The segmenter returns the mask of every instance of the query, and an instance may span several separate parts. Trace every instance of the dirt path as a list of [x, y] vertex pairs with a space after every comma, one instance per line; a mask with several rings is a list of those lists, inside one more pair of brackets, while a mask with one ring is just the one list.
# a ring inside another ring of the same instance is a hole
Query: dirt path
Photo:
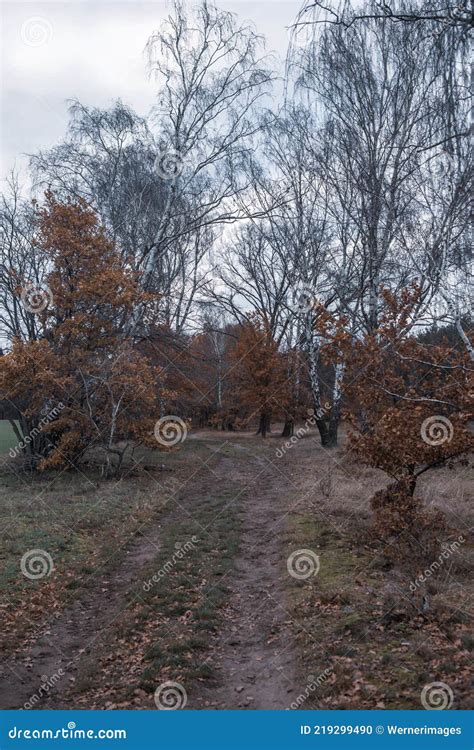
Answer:
[[[225, 614], [225, 623], [213, 645], [213, 653], [208, 660], [217, 671], [217, 685], [213, 688], [206, 688], [193, 696], [189, 707], [225, 709], [249, 708], [254, 709], [287, 709], [295, 693], [295, 666], [294, 627], [289, 616], [285, 596], [286, 559], [282, 538], [284, 519], [291, 491], [291, 482], [265, 458], [248, 455], [245, 461], [245, 480], [247, 490], [238, 501], [242, 503], [244, 529], [240, 551], [231, 580], [226, 580], [232, 592]], [[242, 479], [231, 459], [226, 459], [219, 465], [219, 473], [223, 478], [234, 475], [236, 479]]]
[[[190, 690], [188, 708], [225, 708], [286, 709], [295, 696], [295, 662], [294, 635], [285, 600], [286, 557], [283, 543], [284, 515], [291, 499], [291, 482], [265, 456], [275, 456], [269, 449], [231, 439], [236, 458], [219, 454], [212, 481], [235, 481], [246, 488], [230, 501], [237, 503], [242, 523], [241, 545], [234, 569], [225, 580], [230, 591], [220, 630], [203, 660], [211, 666], [216, 677], [211, 683]], [[149, 525], [125, 549], [125, 558], [113, 571], [95, 573], [84, 589], [71, 593], [71, 603], [43, 629], [33, 645], [25, 652], [9, 659], [0, 669], [0, 704], [3, 709], [64, 707], [64, 696], [74, 684], [76, 677], [89, 670], [92, 675], [97, 668], [95, 658], [103, 637], [125, 611], [133, 585], [140, 585], [146, 568], [157, 554], [163, 521], [161, 517], [154, 525]], [[209, 450], [214, 454], [217, 448], [216, 436], [209, 435]]]
[[50, 621], [32, 647], [25, 653], [10, 659], [0, 667], [0, 705], [5, 709], [33, 708], [54, 708], [55, 699], [75, 678], [79, 662], [83, 669], [89, 653], [113, 621], [123, 612], [125, 597], [133, 582], [141, 579], [140, 570], [155, 557], [158, 548], [160, 528], [159, 523], [144, 529], [125, 549], [125, 559], [119, 567], [108, 574], [95, 574], [87, 593], [76, 599], [56, 618]]

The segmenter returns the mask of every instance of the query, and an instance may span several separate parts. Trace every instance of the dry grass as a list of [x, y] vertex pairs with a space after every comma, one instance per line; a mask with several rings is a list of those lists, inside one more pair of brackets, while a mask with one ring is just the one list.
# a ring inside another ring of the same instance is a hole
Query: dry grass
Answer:
[[[468, 467], [427, 472], [420, 483], [418, 493], [427, 507], [440, 509], [446, 516], [448, 524], [445, 543], [464, 538], [456, 552], [413, 594], [410, 588], [416, 569], [412, 560], [391, 554], [401, 542], [395, 538], [376, 541], [372, 529], [371, 496], [390, 482], [382, 472], [363, 466], [344, 449], [345, 435], [341, 447], [331, 451], [322, 450], [315, 434], [311, 432], [283, 457], [285, 470], [291, 472], [298, 501], [293, 511], [287, 537], [287, 549], [310, 548], [320, 556], [320, 570], [317, 576], [306, 581], [290, 581], [294, 615], [300, 624], [302, 695], [308, 674], [317, 675], [330, 670], [316, 689], [310, 691], [303, 708], [420, 708], [420, 691], [425, 684], [438, 680], [445, 681], [454, 691], [456, 709], [469, 706], [469, 653], [473, 645], [466, 628], [473, 588], [469, 573], [472, 569], [473, 547], [469, 542], [472, 519], [473, 484], [468, 475]], [[420, 573], [434, 561], [427, 558], [417, 540], [411, 540], [420, 560], [424, 560]]]
[[[466, 626], [473, 587], [470, 577], [473, 554], [469, 531], [473, 518], [473, 485], [466, 467], [436, 470], [423, 476], [417, 492], [427, 506], [440, 509], [447, 516], [447, 543], [461, 537], [466, 540], [414, 596], [410, 590], [414, 567], [390, 554], [397, 546], [397, 539], [383, 541], [373, 538], [370, 498], [390, 481], [383, 473], [363, 466], [342, 447], [323, 451], [314, 430], [292, 443], [281, 439], [276, 425], [265, 442], [250, 430], [237, 434], [212, 431], [191, 434], [179, 451], [137, 455], [138, 465], [129, 465], [120, 480], [100, 481], [93, 463], [82, 471], [34, 476], [3, 470], [0, 503], [3, 542], [0, 554], [4, 654], [27, 649], [49, 614], [63, 611], [74, 598], [84, 597], [94, 576], [117, 568], [123, 562], [126, 546], [138, 529], [167, 518], [162, 547], [149, 568], [150, 576], [172, 553], [176, 542], [193, 534], [192, 517], [204, 525], [216, 516], [220, 519], [208, 540], [174, 570], [173, 576], [123, 615], [108, 641], [85, 666], [72, 699], [86, 707], [119, 701], [148, 705], [150, 686], [174, 673], [185, 675], [187, 682], [209, 679], [206, 651], [219, 620], [219, 612], [227, 594], [218, 582], [230, 568], [239, 542], [239, 515], [220, 511], [235, 494], [237, 477], [245, 471], [247, 458], [255, 454], [273, 463], [275, 478], [281, 471], [292, 486], [285, 499], [281, 572], [288, 584], [288, 616], [296, 623], [301, 693], [305, 695], [304, 708], [419, 708], [421, 687], [430, 682], [444, 680], [455, 693], [455, 708], [469, 707], [469, 654], [473, 643]], [[19, 562], [26, 549], [47, 549], [56, 567], [49, 578], [30, 582], [20, 574]], [[299, 582], [286, 574], [286, 556], [300, 548], [312, 549], [320, 558], [319, 575]], [[227, 466], [224, 484], [212, 475], [212, 455], [216, 450]], [[325, 677], [315, 689], [307, 690], [308, 675]], [[159, 623], [171, 625], [172, 639], [163, 639]], [[195, 610], [192, 628], [185, 614]], [[202, 585], [209, 586], [212, 596], [203, 595]], [[423, 596], [429, 601], [428, 611], [422, 611]], [[179, 506], [168, 502], [176, 494]], [[137, 694], [130, 693], [129, 684], [136, 686]]]
[[[126, 546], [135, 536], [137, 532], [162, 514], [175, 490], [193, 470], [194, 462], [208, 456], [208, 447], [195, 441], [193, 445], [193, 461], [186, 461], [187, 452], [140, 452], [136, 457], [137, 463], [129, 464], [120, 478], [105, 481], [100, 479], [99, 471], [93, 465], [81, 466], [76, 470], [35, 474], [22, 472], [20, 463], [6, 463], [1, 470], [0, 499], [0, 531], [2, 542], [0, 549], [0, 593], [2, 604], [2, 652], [6, 654], [25, 645], [28, 639], [34, 638], [44, 618], [53, 611], [58, 613], [94, 581], [97, 576], [119, 565], [126, 553]], [[39, 580], [29, 580], [21, 573], [20, 564], [23, 554], [33, 549], [45, 550], [51, 557], [55, 566], [50, 575]], [[159, 470], [164, 460], [168, 471]]]

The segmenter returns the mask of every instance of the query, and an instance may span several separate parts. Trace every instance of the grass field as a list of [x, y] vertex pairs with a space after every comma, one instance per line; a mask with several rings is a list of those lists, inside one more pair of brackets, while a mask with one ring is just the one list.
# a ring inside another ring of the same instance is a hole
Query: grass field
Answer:
[[[426, 594], [429, 605], [421, 609], [410, 593], [410, 581], [416, 572], [403, 560], [395, 563], [389, 553], [396, 540], [386, 545], [375, 544], [371, 530], [370, 496], [388, 481], [381, 472], [361, 466], [340, 448], [328, 454], [311, 434], [292, 446], [281, 459], [277, 436], [262, 442], [249, 433], [226, 434], [211, 432], [192, 434], [180, 448], [166, 453], [141, 453], [120, 479], [102, 480], [92, 462], [77, 471], [18, 475], [5, 466], [0, 471], [0, 590], [2, 613], [0, 707], [23, 707], [44, 676], [66, 672], [65, 682], [39, 708], [153, 708], [154, 688], [169, 681], [185, 685], [189, 708], [419, 708], [422, 687], [442, 680], [454, 692], [454, 708], [469, 708], [470, 660], [473, 644], [468, 625], [473, 588], [469, 573], [474, 552], [470, 539], [473, 487], [467, 468], [435, 470], [421, 480], [418, 492], [425, 505], [440, 508], [447, 520], [446, 542], [462, 538], [460, 547], [429, 580]], [[315, 553], [321, 562], [318, 574], [300, 579], [289, 574], [288, 561], [295, 551]], [[47, 552], [53, 564], [38, 580], [24, 575], [20, 564], [27, 552]]]
[[17, 445], [18, 441], [13, 429], [9, 421], [7, 420], [0, 420], [0, 455], [7, 453], [13, 447]]

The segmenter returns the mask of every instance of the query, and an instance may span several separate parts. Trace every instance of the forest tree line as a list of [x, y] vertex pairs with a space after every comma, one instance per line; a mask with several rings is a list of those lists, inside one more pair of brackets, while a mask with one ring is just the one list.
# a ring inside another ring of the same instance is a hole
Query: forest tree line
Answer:
[[[324, 448], [336, 447], [342, 417], [351, 424], [353, 447], [365, 460], [406, 483], [412, 496], [417, 475], [428, 467], [463, 456], [469, 446], [470, 364], [473, 358], [468, 299], [470, 273], [469, 212], [469, 77], [467, 53], [469, 18], [459, 5], [436, 18], [427, 3], [403, 3], [391, 14], [372, 1], [353, 9], [348, 2], [328, 16], [318, 4], [309, 4], [295, 21], [284, 63], [266, 52], [264, 40], [251, 25], [203, 0], [194, 8], [175, 0], [173, 11], [147, 42], [147, 61], [157, 88], [156, 105], [146, 118], [118, 100], [109, 110], [71, 101], [69, 127], [62, 142], [30, 157], [31, 196], [12, 174], [1, 200], [0, 327], [3, 349], [0, 361], [0, 395], [20, 441], [33, 434], [24, 451], [31, 465], [41, 470], [76, 465], [91, 448], [101, 457], [106, 475], [119, 471], [125, 456], [140, 444], [157, 447], [154, 424], [169, 414], [199, 426], [233, 430], [251, 425], [265, 438], [273, 422], [284, 422], [284, 436], [292, 436], [295, 423], [313, 418]], [[420, 440], [423, 424], [437, 416], [449, 423], [449, 441]], [[61, 405], [44, 427], [44, 416]]]

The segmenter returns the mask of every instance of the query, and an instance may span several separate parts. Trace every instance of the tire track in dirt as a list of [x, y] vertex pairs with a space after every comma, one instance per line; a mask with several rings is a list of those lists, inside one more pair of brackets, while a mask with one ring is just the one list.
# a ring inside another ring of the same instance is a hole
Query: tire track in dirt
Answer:
[[[46, 625], [32, 647], [22, 654], [16, 655], [0, 667], [0, 704], [3, 709], [19, 709], [28, 704], [26, 708], [47, 708], [69, 685], [79, 667], [86, 660], [92, 648], [127, 605], [126, 595], [135, 580], [141, 580], [140, 572], [156, 555], [159, 545], [159, 537], [162, 530], [161, 521], [146, 527], [125, 548], [125, 559], [116, 569], [91, 576], [93, 580], [86, 594], [84, 593], [68, 606], [51, 622]], [[47, 689], [40, 689], [47, 679], [53, 685]]]
[[[230, 480], [247, 487], [235, 499], [242, 515], [242, 533], [240, 549], [233, 571], [225, 578], [230, 590], [219, 633], [214, 637], [209, 656], [203, 660], [212, 666], [216, 677], [212, 684], [189, 690], [189, 708], [219, 708], [286, 709], [292, 701], [296, 678], [296, 662], [293, 627], [289, 617], [285, 591], [286, 559], [283, 541], [283, 517], [287, 510], [292, 489], [291, 482], [260, 455], [266, 448], [246, 445], [233, 438], [225, 441], [236, 451], [235, 459], [221, 454], [213, 472], [215, 478], [223, 483]], [[16, 654], [0, 667], [0, 704], [4, 709], [33, 708], [62, 707], [62, 693], [67, 693], [75, 676], [88, 666], [94, 671], [94, 654], [99, 643], [130, 603], [129, 595], [137, 581], [142, 581], [147, 568], [156, 556], [166, 519], [162, 516], [146, 527], [124, 549], [124, 558], [116, 568], [94, 573], [83, 592], [56, 617], [44, 626], [32, 646], [22, 653]], [[59, 677], [50, 688], [32, 702], [32, 696], [40, 694], [41, 684], [55, 676]], [[209, 435], [209, 449], [216, 455], [216, 438]]]
[[216, 683], [214, 687], [199, 688], [199, 693], [191, 694], [189, 708], [240, 709], [286, 709], [291, 704], [295, 690], [296, 672], [295, 628], [290, 619], [285, 590], [286, 558], [283, 541], [283, 519], [288, 507], [288, 499], [292, 490], [291, 482], [264, 458], [247, 453], [244, 466], [227, 458], [220, 463], [217, 472], [222, 478], [232, 478], [247, 485], [247, 489], [238, 500], [243, 510], [243, 528], [241, 546], [234, 570], [225, 581], [231, 591], [222, 626], [213, 644], [211, 656], [206, 660], [216, 671]]

